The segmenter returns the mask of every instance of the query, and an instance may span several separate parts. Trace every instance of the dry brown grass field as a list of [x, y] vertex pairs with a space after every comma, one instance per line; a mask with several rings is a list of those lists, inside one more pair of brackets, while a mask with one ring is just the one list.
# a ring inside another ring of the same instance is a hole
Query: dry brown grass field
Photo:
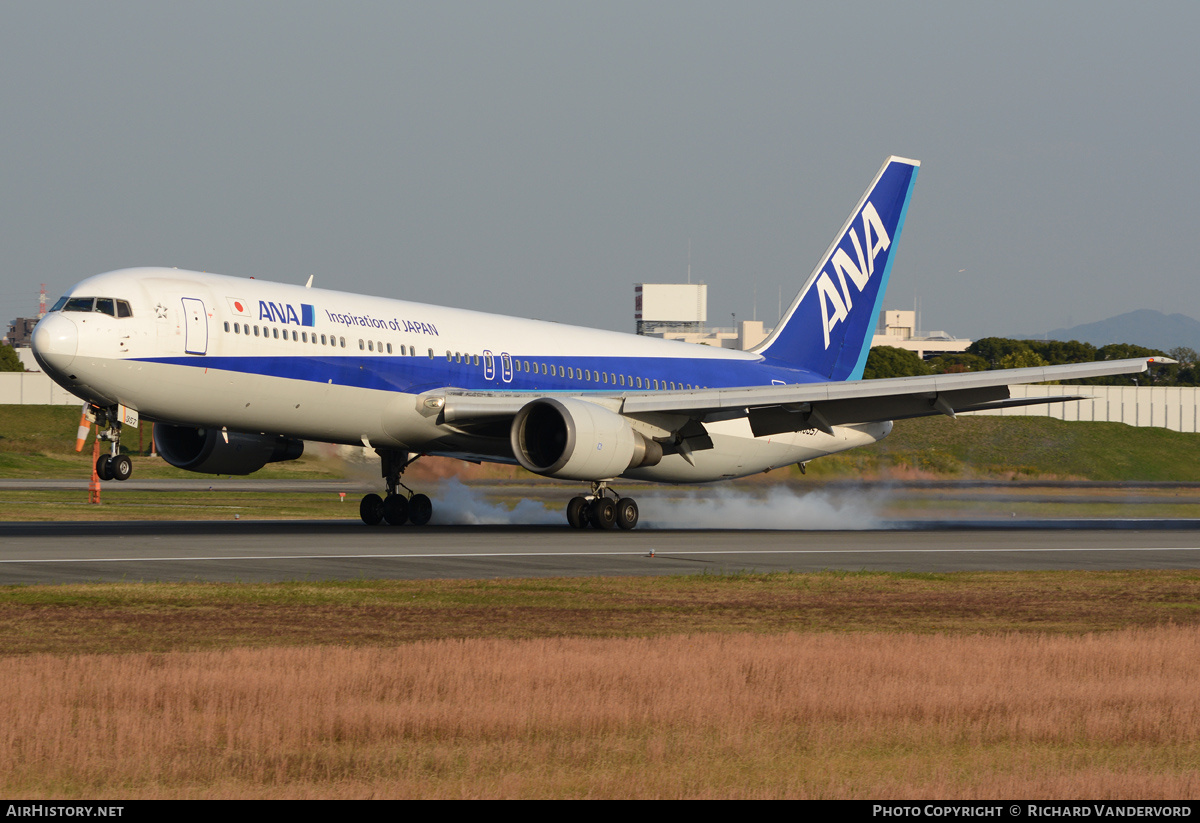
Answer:
[[257, 585], [106, 584], [0, 589], [0, 793], [35, 798], [663, 797], [1193, 799], [1200, 789], [1200, 573], [1154, 572], [911, 575], [829, 573], [615, 580], [391, 581]]
[[0, 730], [0, 789], [6, 796], [105, 797], [401, 797], [1188, 798], [1200, 793], [1200, 690], [1195, 686], [1200, 637], [1193, 628], [1168, 627], [1083, 635], [721, 634], [608, 639], [556, 638], [416, 642], [391, 648], [286, 648], [108, 655], [33, 655], [4, 659], [0, 690], [5, 722]]

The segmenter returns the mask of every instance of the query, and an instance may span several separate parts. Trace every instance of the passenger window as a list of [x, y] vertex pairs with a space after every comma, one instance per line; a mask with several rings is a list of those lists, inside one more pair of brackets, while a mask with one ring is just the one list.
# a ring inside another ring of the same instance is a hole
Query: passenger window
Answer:
[[360, 350], [365, 350], [365, 345], [364, 341], [361, 339], [358, 341], [359, 343]]
[[227, 333], [231, 332], [230, 331], [230, 324], [227, 320], [224, 323], [224, 331]]
[[387, 343], [387, 352], [388, 354], [392, 354], [392, 345], [389, 341], [389, 343]]
[[273, 328], [272, 330], [274, 339], [278, 339], [279, 337], [279, 333], [278, 328]]
[[344, 336], [339, 338], [340, 346], [345, 349], [345, 340]]

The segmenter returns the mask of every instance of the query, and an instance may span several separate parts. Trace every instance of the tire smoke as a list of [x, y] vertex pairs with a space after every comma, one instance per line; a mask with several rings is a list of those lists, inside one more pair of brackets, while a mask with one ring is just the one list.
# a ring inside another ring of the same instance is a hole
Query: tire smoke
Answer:
[[[714, 486], [684, 493], [662, 490], [642, 492], [623, 489], [637, 500], [641, 513], [639, 529], [857, 530], [879, 528], [886, 524], [879, 513], [883, 511], [887, 496], [886, 491], [861, 489], [799, 491], [783, 486], [773, 486], [762, 490], [733, 489]], [[465, 485], [455, 478], [441, 482], [435, 494], [432, 525], [567, 525], [561, 503], [522, 498], [512, 509], [503, 502], [489, 502], [486, 492]]]

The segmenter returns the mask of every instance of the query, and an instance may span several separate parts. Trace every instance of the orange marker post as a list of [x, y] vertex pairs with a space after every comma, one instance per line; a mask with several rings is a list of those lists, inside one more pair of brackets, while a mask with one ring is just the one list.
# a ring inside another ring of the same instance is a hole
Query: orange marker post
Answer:
[[98, 437], [94, 440], [93, 456], [91, 470], [91, 479], [89, 485], [89, 504], [100, 504], [100, 480], [96, 471], [96, 464], [100, 456], [100, 441]]

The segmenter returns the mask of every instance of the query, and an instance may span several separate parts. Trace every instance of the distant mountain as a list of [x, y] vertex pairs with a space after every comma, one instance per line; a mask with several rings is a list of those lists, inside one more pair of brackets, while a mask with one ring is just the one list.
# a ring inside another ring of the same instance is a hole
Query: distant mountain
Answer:
[[1184, 346], [1200, 351], [1200, 321], [1179, 313], [1167, 315], [1155, 310], [1134, 310], [1105, 320], [1049, 331], [1047, 339], [1064, 341], [1075, 340], [1088, 343], [1098, 347], [1113, 343], [1133, 344], [1167, 351], [1172, 348]]

